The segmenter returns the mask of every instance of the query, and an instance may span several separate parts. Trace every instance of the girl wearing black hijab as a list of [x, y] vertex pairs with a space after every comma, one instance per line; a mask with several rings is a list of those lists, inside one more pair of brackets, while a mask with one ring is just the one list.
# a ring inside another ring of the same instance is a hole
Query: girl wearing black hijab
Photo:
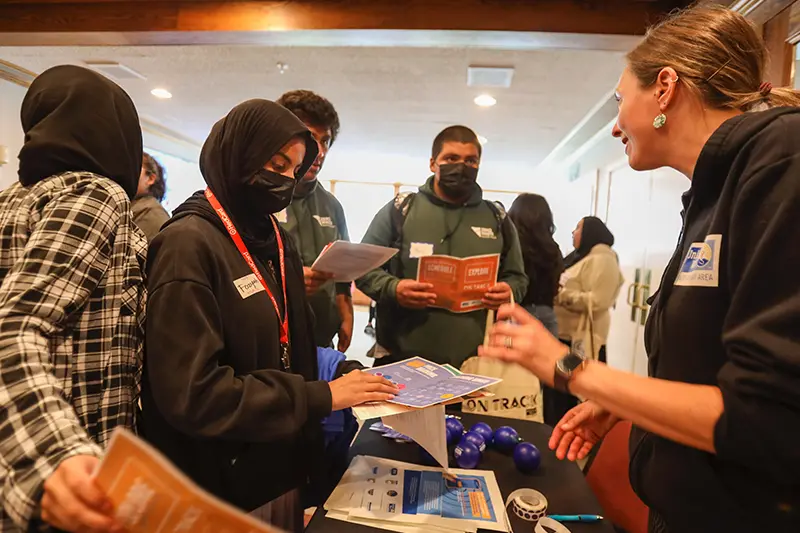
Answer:
[[97, 73], [75, 66], [56, 66], [34, 79], [23, 101], [21, 115], [25, 141], [19, 155], [19, 181], [0, 194], [0, 428], [0, 532], [48, 531], [41, 521], [65, 531], [115, 531], [110, 505], [91, 480], [114, 428], [135, 429], [144, 329], [145, 290], [143, 281], [146, 241], [131, 218], [130, 202], [136, 191], [142, 160], [142, 136], [134, 103], [120, 87]]
[[250, 100], [237, 106], [213, 128], [202, 149], [200, 167], [209, 188], [192, 196], [174, 211], [174, 215], [150, 245], [148, 286], [150, 291], [143, 401], [145, 436], [203, 488], [248, 512], [272, 502], [258, 514], [283, 529], [303, 531], [302, 509], [297, 490], [314, 477], [323, 454], [321, 420], [333, 411], [370, 401], [389, 399], [396, 390], [387, 380], [356, 371], [329, 383], [317, 380], [317, 362], [311, 313], [305, 298], [302, 262], [292, 241], [279, 227], [273, 215], [289, 205], [296, 185], [317, 157], [317, 146], [310, 132], [290, 111], [268, 100]]
[[[556, 298], [555, 310], [558, 323], [559, 338], [563, 343], [576, 347], [576, 343], [581, 343], [583, 352], [590, 358], [606, 363], [606, 350], [605, 345], [610, 326], [610, 309], [616, 302], [623, 280], [617, 255], [612, 249], [615, 237], [598, 217], [588, 216], [579, 221], [573, 233], [573, 245], [575, 249], [564, 260], [566, 269], [561, 279], [561, 287]], [[577, 405], [577, 397], [545, 386], [543, 401], [545, 423], [554, 427], [568, 410]]]

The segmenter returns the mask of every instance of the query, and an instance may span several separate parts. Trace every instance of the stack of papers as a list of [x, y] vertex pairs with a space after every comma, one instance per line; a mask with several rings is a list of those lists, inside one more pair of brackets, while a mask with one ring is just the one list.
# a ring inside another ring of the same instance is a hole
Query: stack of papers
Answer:
[[451, 470], [452, 478], [445, 476], [442, 469], [419, 466], [392, 460], [366, 456], [357, 456], [324, 506], [328, 518], [351, 522], [381, 529], [403, 533], [421, 533], [425, 532], [448, 533], [465, 532], [474, 533], [479, 529], [506, 531], [506, 516], [502, 497], [493, 472], [473, 470]]
[[500, 383], [502, 379], [462, 373], [450, 365], [439, 365], [418, 357], [400, 362], [366, 370], [366, 372], [383, 377], [397, 385], [400, 390], [393, 400], [362, 405], [353, 408], [354, 415], [361, 420], [380, 417], [384, 425], [412, 439], [425, 449], [443, 468], [448, 468], [448, 458], [445, 426], [444, 405], [461, 401], [466, 397], [480, 393], [482, 389]]
[[380, 433], [383, 437], [403, 442], [412, 442], [412, 439], [406, 435], [400, 433], [385, 425], [381, 422], [377, 422], [370, 425], [370, 430]]

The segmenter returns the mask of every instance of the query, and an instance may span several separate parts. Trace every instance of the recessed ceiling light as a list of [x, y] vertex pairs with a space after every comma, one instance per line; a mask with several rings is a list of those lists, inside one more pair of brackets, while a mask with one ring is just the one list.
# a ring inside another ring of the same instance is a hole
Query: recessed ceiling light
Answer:
[[156, 88], [151, 91], [152, 95], [160, 99], [168, 99], [172, 98], [172, 94], [167, 90], [162, 88]]
[[484, 145], [488, 143], [488, 139], [486, 137], [479, 135], [478, 134], [478, 139], [481, 145]]
[[494, 106], [497, 102], [495, 98], [487, 94], [483, 94], [478, 96], [474, 99], [474, 103], [481, 107], [489, 107]]

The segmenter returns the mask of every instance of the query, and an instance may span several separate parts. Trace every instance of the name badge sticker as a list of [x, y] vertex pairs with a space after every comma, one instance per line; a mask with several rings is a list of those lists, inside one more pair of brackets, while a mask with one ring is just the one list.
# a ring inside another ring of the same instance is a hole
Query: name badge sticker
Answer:
[[474, 233], [480, 238], [485, 239], [495, 239], [497, 238], [492, 228], [478, 227], [473, 226], [471, 228]]
[[321, 227], [333, 228], [335, 226], [333, 222], [331, 217], [325, 217], [318, 215], [313, 215], [313, 217], [318, 223]]
[[430, 243], [412, 242], [410, 245], [409, 257], [412, 259], [426, 257], [433, 255], [434, 251], [434, 246]]
[[703, 287], [719, 287], [719, 265], [722, 242], [722, 234], [707, 235], [704, 242], [696, 242], [692, 243], [682, 263], [674, 284], [676, 286]]
[[264, 292], [264, 287], [255, 275], [256, 274], [251, 274], [233, 281], [233, 282], [243, 300], [260, 292]]

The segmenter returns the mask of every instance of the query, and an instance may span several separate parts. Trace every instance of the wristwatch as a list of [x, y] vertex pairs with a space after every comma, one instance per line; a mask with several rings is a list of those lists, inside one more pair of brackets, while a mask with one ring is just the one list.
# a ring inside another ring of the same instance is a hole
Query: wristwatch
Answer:
[[574, 351], [570, 351], [569, 353], [557, 361], [555, 365], [554, 382], [554, 387], [558, 390], [564, 392], [569, 393], [569, 383], [574, 376], [576, 374], [585, 368], [587, 361], [585, 356]]

